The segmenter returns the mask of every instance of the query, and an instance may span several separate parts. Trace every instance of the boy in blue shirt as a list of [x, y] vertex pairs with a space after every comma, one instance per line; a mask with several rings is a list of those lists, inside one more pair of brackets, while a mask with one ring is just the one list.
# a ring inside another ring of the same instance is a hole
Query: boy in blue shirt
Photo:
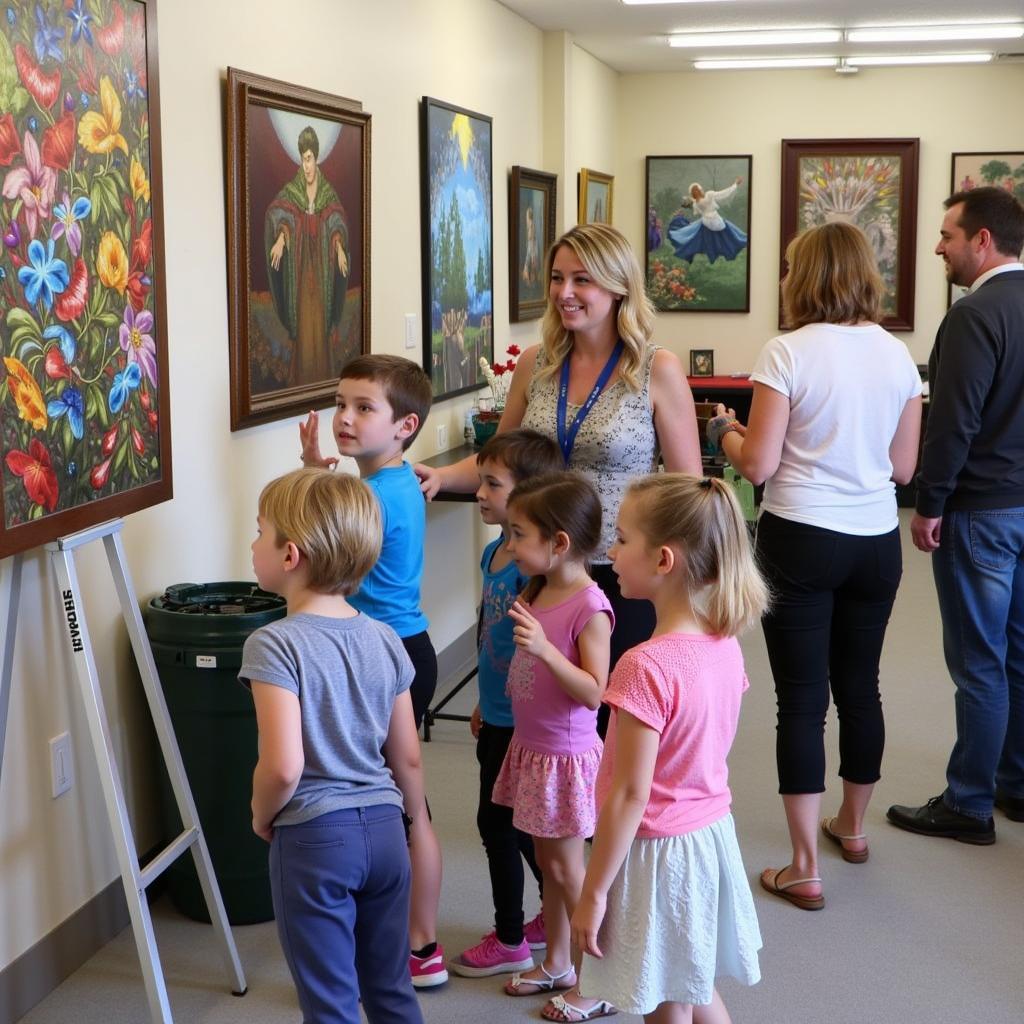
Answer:
[[256, 631], [246, 640], [239, 676], [252, 690], [259, 732], [259, 759], [253, 775], [253, 831], [270, 843], [270, 879], [278, 932], [305, 1020], [328, 1024], [358, 1024], [360, 995], [370, 1024], [397, 1021], [423, 1024], [405, 956], [411, 871], [402, 819], [403, 805], [413, 816], [426, 815], [420, 752], [409, 692], [414, 669], [394, 630], [354, 610], [347, 599], [380, 552], [381, 520], [377, 502], [368, 487], [353, 477], [307, 468], [268, 483], [259, 499], [258, 534], [252, 546], [254, 571], [261, 586], [286, 597], [288, 616]]
[[[381, 354], [357, 356], [343, 368], [337, 387], [333, 431], [340, 454], [354, 459], [364, 482], [373, 490], [379, 502], [383, 524], [383, 540], [380, 557], [349, 602], [360, 611], [391, 626], [400, 637], [416, 671], [410, 690], [417, 729], [437, 685], [437, 660], [420, 604], [426, 519], [424, 499], [412, 467], [402, 456], [423, 426], [432, 404], [431, 380], [418, 364], [401, 357]], [[416, 987], [431, 987], [447, 981], [442, 948], [436, 941], [437, 913], [441, 884], [441, 851], [428, 815], [424, 815], [411, 829], [410, 838], [413, 878], [410, 918], [410, 970]], [[317, 414], [312, 411], [299, 428], [304, 466], [333, 467], [339, 460], [320, 455]]]
[[449, 967], [460, 976], [476, 977], [527, 970], [533, 966], [531, 949], [545, 946], [542, 915], [523, 925], [524, 858], [539, 884], [541, 875], [534, 857], [532, 837], [513, 827], [512, 808], [492, 802], [492, 790], [513, 734], [511, 703], [506, 693], [506, 680], [514, 647], [513, 622], [507, 612], [527, 583], [508, 554], [508, 497], [517, 484], [536, 475], [564, 470], [564, 460], [556, 442], [533, 430], [521, 429], [494, 435], [476, 456], [480, 481], [476, 496], [481, 517], [486, 524], [500, 526], [503, 534], [485, 547], [481, 562], [483, 580], [478, 648], [479, 703], [472, 713], [471, 729], [477, 740], [477, 757], [480, 767], [480, 790], [477, 823], [488, 861], [495, 915], [495, 930], [451, 961]]

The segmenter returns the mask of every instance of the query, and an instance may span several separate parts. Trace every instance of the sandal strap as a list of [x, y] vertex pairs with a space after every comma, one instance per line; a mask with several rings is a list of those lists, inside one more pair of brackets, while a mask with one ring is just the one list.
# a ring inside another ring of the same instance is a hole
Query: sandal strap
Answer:
[[823, 880], [819, 877], [810, 877], [791, 880], [786, 883], [779, 883], [778, 877], [786, 868], [782, 868], [775, 872], [774, 882], [775, 888], [779, 890], [786, 890], [797, 885], [813, 883], [821, 884]]
[[846, 835], [838, 833], [833, 826], [837, 818], [833, 817], [824, 820], [823, 824], [832, 837], [841, 841], [856, 841], [865, 840], [868, 838], [866, 834]]
[[[558, 974], [553, 974], [547, 970], [542, 961], [538, 966], [549, 981], [553, 983], [566, 977], [575, 970], [572, 964], [565, 970]], [[530, 983], [530, 979], [524, 979], [525, 983]]]

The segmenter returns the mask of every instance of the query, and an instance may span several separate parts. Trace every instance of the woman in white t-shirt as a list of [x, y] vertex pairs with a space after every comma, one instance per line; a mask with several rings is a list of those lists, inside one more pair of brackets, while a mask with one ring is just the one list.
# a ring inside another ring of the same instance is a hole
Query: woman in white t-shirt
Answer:
[[[921, 381], [905, 345], [877, 325], [884, 289], [870, 245], [860, 229], [836, 222], [812, 228], [795, 238], [787, 251], [789, 272], [783, 283], [783, 306], [792, 333], [773, 338], [764, 348], [752, 373], [753, 395], [749, 424], [744, 429], [723, 406], [709, 425], [709, 439], [720, 443], [731, 464], [753, 484], [766, 484], [756, 542], [759, 559], [773, 592], [773, 606], [762, 622], [778, 700], [777, 767], [793, 852], [789, 866], [762, 872], [763, 888], [805, 910], [825, 906], [817, 860], [818, 828], [849, 863], [864, 863], [869, 855], [862, 821], [881, 767], [885, 731], [877, 680], [883, 638], [903, 568], [894, 483], [909, 483], [916, 468], [921, 418]], [[837, 709], [843, 798], [836, 816], [817, 819], [825, 786], [824, 725], [830, 690]]]

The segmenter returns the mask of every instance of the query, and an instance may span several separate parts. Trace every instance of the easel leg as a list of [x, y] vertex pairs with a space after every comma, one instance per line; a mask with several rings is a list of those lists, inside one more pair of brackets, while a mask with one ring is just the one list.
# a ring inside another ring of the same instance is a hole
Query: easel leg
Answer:
[[19, 552], [12, 556], [10, 560], [0, 564], [0, 614], [5, 614], [3, 629], [0, 633], [0, 781], [2, 781], [2, 770], [13, 673], [13, 658], [20, 597], [23, 554]]

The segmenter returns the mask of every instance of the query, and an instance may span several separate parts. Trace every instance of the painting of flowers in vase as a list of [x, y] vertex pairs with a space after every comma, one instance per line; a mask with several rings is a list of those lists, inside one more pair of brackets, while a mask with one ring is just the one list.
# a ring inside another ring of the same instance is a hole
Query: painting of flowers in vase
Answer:
[[159, 138], [154, 5], [152, 0], [11, 0], [0, 15], [0, 211], [0, 471], [2, 478], [0, 557], [170, 498], [171, 487], [159, 161]]
[[852, 223], [862, 229], [871, 246], [885, 287], [882, 324], [890, 330], [913, 330], [918, 150], [919, 139], [874, 139], [870, 140], [783, 140], [783, 157], [781, 275], [785, 273], [785, 250], [794, 235], [811, 227], [834, 222]]

